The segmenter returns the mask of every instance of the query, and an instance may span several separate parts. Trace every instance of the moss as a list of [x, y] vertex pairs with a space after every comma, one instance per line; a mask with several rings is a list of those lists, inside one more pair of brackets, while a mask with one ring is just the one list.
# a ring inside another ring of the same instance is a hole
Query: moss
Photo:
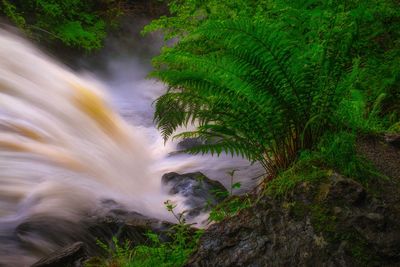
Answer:
[[321, 204], [314, 204], [309, 207], [311, 222], [316, 232], [321, 233], [331, 245], [338, 246], [343, 242], [347, 242], [346, 250], [352, 257], [357, 265], [358, 266], [374, 266], [378, 259], [376, 257], [366, 241], [356, 230], [350, 227], [341, 225], [338, 217], [334, 215], [332, 211], [333, 209], [327, 205]]
[[327, 203], [321, 195], [324, 195], [326, 187], [322, 182], [320, 186], [315, 186], [316, 192], [310, 192], [314, 198], [311, 203], [300, 201], [286, 201], [282, 203], [282, 208], [288, 210], [290, 215], [294, 220], [299, 221], [303, 220], [308, 217], [314, 229], [314, 230], [320, 241], [329, 246], [328, 251], [333, 251], [343, 244], [346, 244], [343, 248], [346, 252], [353, 260], [355, 266], [376, 266], [376, 263], [379, 263], [379, 259], [375, 254], [374, 250], [370, 247], [365, 239], [350, 225], [346, 223], [346, 218], [342, 218], [340, 214], [335, 213], [335, 207], [339, 207], [341, 209], [347, 209], [339, 200], [334, 203]]
[[[355, 266], [375, 266], [379, 259], [374, 250], [367, 242], [364, 238], [349, 222], [345, 215], [346, 213], [340, 211], [349, 209], [347, 202], [339, 197], [332, 199], [327, 197], [330, 191], [332, 185], [332, 181], [329, 182], [327, 178], [333, 175], [333, 170], [341, 169], [345, 167], [358, 172], [354, 177], [363, 184], [376, 183], [376, 179], [360, 178], [362, 175], [367, 173], [371, 176], [371, 169], [365, 170], [365, 173], [361, 172], [359, 166], [365, 166], [367, 163], [359, 161], [359, 156], [348, 153], [355, 157], [348, 161], [348, 166], [345, 159], [340, 163], [344, 166], [337, 166], [341, 164], [328, 164], [333, 162], [330, 162], [323, 153], [317, 153], [313, 152], [302, 156], [291, 168], [279, 174], [276, 179], [268, 183], [264, 192], [265, 194], [282, 200], [282, 208], [288, 211], [290, 215], [294, 220], [299, 221], [309, 218], [319, 241], [328, 247], [326, 251], [336, 251], [341, 245], [348, 256], [352, 258]], [[343, 150], [342, 146], [336, 146]], [[338, 152], [334, 155], [339, 155]]]
[[209, 221], [212, 221], [219, 222], [227, 218], [235, 216], [241, 211], [250, 207], [253, 205], [252, 200], [250, 196], [246, 194], [247, 195], [241, 196], [232, 196], [226, 199], [222, 202], [220, 203], [212, 209], [209, 215]]
[[311, 221], [313, 225], [315, 230], [318, 232], [322, 232], [327, 234], [331, 234], [336, 232], [337, 224], [337, 217], [331, 214], [330, 213], [328, 208], [323, 206], [324, 205], [314, 204], [316, 205], [312, 205], [310, 209], [311, 213]]
[[296, 220], [303, 220], [307, 215], [310, 216], [311, 222], [316, 233], [322, 234], [322, 238], [328, 242], [332, 246], [339, 246], [344, 241], [348, 244], [345, 248], [352, 257], [357, 265], [358, 266], [373, 266], [376, 259], [373, 254], [367, 243], [355, 230], [342, 227], [337, 216], [333, 214], [332, 209], [328, 206], [322, 203], [308, 205], [300, 201], [293, 202], [286, 202], [283, 204], [283, 208], [289, 209], [292, 217]]
[[337, 236], [337, 241], [345, 241], [349, 244], [348, 249], [350, 254], [356, 262], [358, 266], [376, 266], [376, 263], [380, 261], [374, 254], [372, 250], [368, 245], [368, 244], [356, 231], [352, 231], [347, 229], [347, 231], [339, 232]]
[[331, 185], [331, 183], [321, 183], [316, 194], [316, 199], [319, 203], [320, 202], [324, 200], [325, 200], [328, 195], [330, 191]]
[[293, 218], [298, 221], [301, 220], [303, 220], [309, 212], [309, 208], [305, 203], [298, 201], [296, 202], [294, 202], [290, 203], [290, 213]]
[[313, 184], [321, 181], [332, 175], [333, 171], [322, 167], [320, 162], [311, 156], [307, 154], [298, 160], [292, 167], [278, 175], [276, 178], [268, 183], [264, 192], [267, 195], [275, 197], [282, 197], [286, 195], [298, 185], [302, 183], [306, 183]]

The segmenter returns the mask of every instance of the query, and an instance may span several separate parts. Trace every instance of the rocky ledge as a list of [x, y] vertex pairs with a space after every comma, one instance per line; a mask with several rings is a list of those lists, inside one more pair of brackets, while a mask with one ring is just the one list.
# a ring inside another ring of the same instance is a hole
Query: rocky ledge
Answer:
[[400, 261], [400, 242], [399, 211], [393, 212], [393, 203], [387, 203], [382, 199], [378, 199], [367, 192], [361, 184], [335, 174], [319, 185], [305, 183], [298, 185], [291, 195], [281, 199], [264, 198], [255, 206], [243, 211], [237, 216], [211, 226], [202, 237], [200, 247], [185, 266], [290, 266], [397, 266]]
[[309, 183], [305, 182], [299, 184], [285, 196], [274, 198], [266, 196], [260, 200], [254, 206], [244, 210], [237, 216], [225, 219], [220, 223], [212, 225], [201, 238], [199, 247], [186, 264], [187, 267], [226, 266], [246, 266], [250, 267], [275, 266], [400, 266], [400, 171], [400, 155], [398, 146], [394, 139], [386, 140], [382, 138], [362, 138], [358, 145], [358, 149], [364, 156], [372, 161], [380, 171], [390, 177], [370, 181], [364, 185], [335, 173], [326, 178], [321, 178], [320, 182]]

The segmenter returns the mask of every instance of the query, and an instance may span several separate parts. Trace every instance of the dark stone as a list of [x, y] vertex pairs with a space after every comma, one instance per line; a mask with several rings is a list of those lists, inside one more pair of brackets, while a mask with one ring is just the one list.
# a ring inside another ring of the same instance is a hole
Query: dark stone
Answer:
[[389, 144], [398, 149], [400, 149], [400, 134], [388, 134], [386, 135], [385, 136], [385, 141]]
[[332, 201], [343, 201], [349, 203], [353, 205], [357, 205], [362, 204], [366, 197], [366, 192], [361, 184], [351, 179], [345, 179], [337, 175], [332, 176], [333, 181], [330, 186], [327, 194], [327, 198]]
[[383, 137], [381, 136], [376, 137], [370, 136], [359, 138], [356, 146], [357, 152], [373, 164], [377, 169], [381, 173], [385, 175], [398, 181], [400, 181], [400, 148], [397, 144], [400, 137], [397, 135], [387, 135]]
[[386, 196], [388, 192], [383, 192], [382, 196], [378, 197], [368, 194], [364, 187], [357, 182], [335, 174], [319, 183], [298, 184], [293, 191], [281, 198], [272, 198], [265, 196], [253, 206], [240, 212], [237, 216], [232, 217], [210, 226], [201, 238], [198, 248], [185, 265], [187, 267], [198, 267], [217, 266], [222, 267], [249, 266], [253, 267], [274, 266], [397, 266], [400, 261], [400, 235], [398, 202], [387, 205]]
[[190, 149], [197, 146], [202, 145], [204, 144], [204, 140], [203, 142], [200, 138], [187, 138], [185, 139], [184, 139], [177, 144], [177, 148], [180, 150], [183, 150]]
[[36, 215], [28, 218], [17, 226], [14, 232], [15, 239], [21, 247], [34, 254], [38, 259], [49, 255], [50, 252], [48, 247], [40, 245], [43, 243], [51, 244], [52, 250], [58, 250], [79, 241], [89, 241], [89, 243], [93, 240], [84, 229], [85, 225], [79, 222], [68, 221], [68, 219], [56, 217], [39, 215]]
[[164, 238], [163, 232], [170, 227], [170, 223], [147, 217], [137, 212], [128, 210], [128, 209], [112, 200], [102, 200], [104, 210], [97, 210], [93, 212], [93, 215], [85, 219], [84, 223], [86, 231], [92, 236], [104, 243], [111, 245], [113, 236], [123, 245], [128, 240], [132, 246], [134, 246], [147, 243], [149, 241], [146, 235], [147, 232], [151, 231], [157, 233], [159, 233], [162, 239]]
[[[107, 246], [113, 247], [113, 238], [116, 238], [121, 245], [128, 241], [133, 246], [148, 243], [147, 232], [151, 231], [159, 234], [162, 240], [167, 240], [165, 230], [169, 228], [172, 224], [148, 217], [134, 211], [132, 211], [112, 200], [108, 199], [102, 201], [98, 209], [82, 216], [80, 221], [75, 221], [49, 215], [33, 216], [28, 218], [16, 227], [14, 237], [19, 245], [38, 259], [43, 258], [48, 258], [53, 251], [58, 251], [62, 250], [70, 244], [80, 241], [85, 244], [87, 253], [90, 257], [97, 256], [101, 256], [107, 252], [98, 245], [98, 240]], [[42, 243], [51, 244], [52, 251], [48, 250], [50, 246], [43, 246]]]
[[34, 267], [79, 267], [83, 266], [83, 262], [88, 258], [84, 243], [80, 242], [77, 242], [69, 246], [63, 248], [54, 252], [48, 256], [43, 258], [31, 266]]
[[202, 212], [208, 211], [211, 207], [216, 205], [226, 198], [228, 193], [225, 187], [219, 182], [210, 179], [203, 174], [199, 172], [183, 174], [182, 175], [173, 172], [162, 175], [162, 183], [166, 185], [171, 195], [179, 194], [186, 197], [185, 204], [191, 207], [187, 214], [188, 218], [196, 216]]

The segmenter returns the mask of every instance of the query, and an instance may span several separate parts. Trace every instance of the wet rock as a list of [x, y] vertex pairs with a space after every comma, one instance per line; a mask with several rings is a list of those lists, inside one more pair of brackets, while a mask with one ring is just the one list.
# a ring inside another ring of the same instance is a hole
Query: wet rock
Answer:
[[376, 213], [368, 213], [367, 215], [366, 213], [366, 218], [367, 218], [375, 222], [378, 222], [383, 221], [384, 218], [383, 215]]
[[400, 181], [400, 148], [398, 144], [399, 140], [399, 135], [387, 135], [383, 137], [381, 136], [375, 137], [371, 136], [364, 137], [357, 140], [356, 148], [358, 153], [371, 162], [377, 169], [381, 173], [398, 181]]
[[[16, 228], [14, 232], [16, 242], [23, 248], [30, 252], [33, 252], [35, 257], [40, 258], [47, 256], [56, 250], [61, 249], [69, 245], [79, 241], [86, 241], [91, 242], [93, 240], [84, 229], [84, 225], [78, 222], [70, 220], [64, 218], [40, 215], [34, 215], [21, 222]], [[44, 244], [49, 244], [46, 246], [42, 245]]]
[[327, 194], [327, 198], [331, 201], [343, 201], [350, 204], [357, 205], [362, 204], [366, 197], [366, 192], [361, 184], [351, 179], [345, 179], [338, 175], [333, 175], [331, 179], [333, 180], [329, 187]]
[[54, 251], [61, 251], [67, 246], [76, 242], [81, 242], [85, 244], [86, 253], [90, 256], [102, 256], [106, 251], [98, 245], [99, 241], [109, 247], [113, 247], [113, 238], [117, 240], [121, 245], [128, 241], [133, 246], [147, 243], [148, 239], [146, 233], [150, 231], [160, 234], [162, 240], [167, 238], [164, 231], [172, 224], [152, 218], [147, 217], [137, 212], [132, 211], [113, 200], [108, 199], [102, 201], [97, 209], [81, 215], [80, 219], [76, 221], [72, 219], [47, 215], [38, 215], [29, 217], [17, 226], [14, 234], [15, 238], [19, 245], [34, 255], [31, 255], [37, 259], [50, 257]]
[[342, 211], [343, 210], [339, 207], [334, 207], [333, 209], [333, 213], [336, 215], [340, 214]]
[[185, 204], [191, 207], [187, 214], [188, 218], [190, 218], [198, 215], [202, 212], [209, 210], [210, 207], [214, 206], [224, 200], [228, 194], [226, 188], [219, 182], [210, 179], [203, 174], [199, 172], [183, 174], [182, 175], [173, 172], [162, 175], [162, 182], [168, 189], [169, 194], [174, 195], [179, 194], [186, 197]]
[[274, 203], [274, 207], [268, 208], [260, 203], [253, 208], [241, 212], [240, 215], [211, 226], [203, 236], [198, 250], [190, 259], [185, 266], [203, 267], [209, 266], [299, 266], [323, 255], [317, 255], [318, 247], [323, 243], [315, 241], [315, 233], [310, 223], [306, 221], [298, 222], [286, 219], [288, 215], [283, 209]]
[[185, 139], [184, 139], [177, 144], [177, 148], [180, 150], [183, 150], [190, 149], [197, 146], [202, 145], [204, 144], [204, 140], [203, 142], [200, 138], [187, 138]]
[[385, 138], [384, 138], [387, 143], [398, 149], [400, 149], [400, 134], [389, 134], [385, 135]]
[[335, 174], [323, 181], [306, 185], [300, 184], [289, 194], [281, 198], [274, 198], [264, 197], [255, 205], [243, 211], [237, 216], [226, 219], [221, 222], [210, 226], [202, 237], [198, 249], [190, 258], [185, 266], [196, 267], [217, 266], [221, 267], [250, 266], [254, 267], [273, 266], [397, 266], [400, 261], [400, 228], [398, 224], [400, 213], [398, 209], [398, 202], [387, 205], [384, 191], [380, 197], [368, 194], [362, 184]]
[[112, 200], [102, 200], [103, 205], [102, 210], [97, 210], [93, 212], [93, 215], [85, 219], [84, 224], [86, 226], [86, 230], [90, 235], [107, 244], [112, 243], [113, 236], [123, 244], [125, 241], [129, 241], [132, 246], [143, 244], [149, 241], [148, 240], [146, 233], [150, 231], [153, 232], [158, 233], [163, 237], [163, 232], [172, 224], [145, 216], [137, 212], [128, 210], [127, 208], [120, 204], [119, 204]]
[[84, 243], [80, 242], [77, 242], [69, 246], [63, 248], [54, 252], [48, 256], [43, 258], [31, 266], [34, 267], [79, 267], [83, 266], [83, 262], [88, 258], [86, 249]]

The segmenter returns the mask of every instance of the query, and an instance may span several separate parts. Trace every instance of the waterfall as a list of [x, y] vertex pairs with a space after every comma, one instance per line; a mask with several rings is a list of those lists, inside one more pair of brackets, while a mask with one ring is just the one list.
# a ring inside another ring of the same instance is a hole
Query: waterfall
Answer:
[[84, 233], [80, 226], [81, 220], [91, 214], [101, 212], [102, 203], [111, 200], [122, 205], [129, 210], [162, 220], [173, 221], [173, 216], [166, 211], [163, 202], [168, 199], [178, 202], [177, 213], [186, 209], [180, 196], [169, 196], [161, 186], [161, 174], [171, 171], [181, 172], [200, 171], [229, 187], [228, 171], [233, 168], [238, 169], [237, 176], [244, 184], [243, 189], [251, 188], [254, 183], [251, 179], [261, 169], [242, 159], [226, 157], [194, 156], [170, 153], [176, 150], [176, 143], [167, 142], [166, 146], [151, 120], [152, 114], [151, 102], [164, 91], [163, 86], [144, 79], [147, 70], [132, 58], [122, 60], [106, 56], [102, 61], [108, 63], [111, 74], [105, 78], [95, 74], [88, 75], [72, 71], [40, 51], [24, 39], [0, 29], [0, 248], [0, 266], [28, 266], [41, 257], [75, 240], [81, 240]]
[[0, 263], [24, 266], [35, 258], [26, 251], [20, 251], [15, 239], [34, 238], [33, 243], [41, 249], [51, 250], [52, 246], [36, 236], [16, 236], [15, 229], [19, 224], [32, 217], [49, 216], [71, 222], [78, 222], [81, 216], [88, 211], [94, 209], [101, 199], [110, 198], [126, 204], [132, 209], [145, 215], [169, 218], [162, 206], [163, 201], [168, 198], [160, 188], [159, 178], [149, 171], [150, 159], [146, 140], [141, 131], [126, 123], [110, 106], [107, 95], [99, 82], [87, 80], [58, 64], [23, 40], [0, 29], [0, 227]]

